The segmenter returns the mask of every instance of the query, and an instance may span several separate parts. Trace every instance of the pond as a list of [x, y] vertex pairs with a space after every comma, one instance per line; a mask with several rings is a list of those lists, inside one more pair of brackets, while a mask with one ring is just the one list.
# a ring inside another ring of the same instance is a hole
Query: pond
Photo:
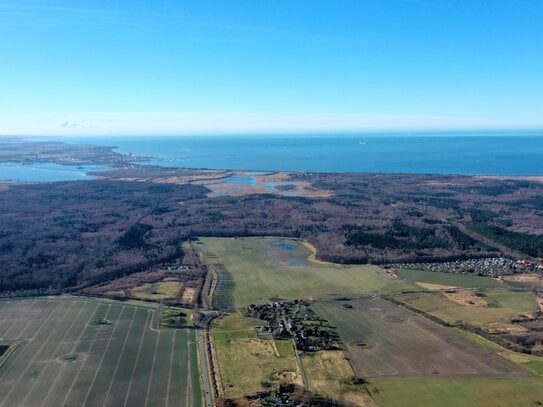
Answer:
[[255, 185], [256, 181], [255, 177], [243, 175], [234, 175], [223, 179], [226, 183], [238, 185], [242, 186], [243, 185]]

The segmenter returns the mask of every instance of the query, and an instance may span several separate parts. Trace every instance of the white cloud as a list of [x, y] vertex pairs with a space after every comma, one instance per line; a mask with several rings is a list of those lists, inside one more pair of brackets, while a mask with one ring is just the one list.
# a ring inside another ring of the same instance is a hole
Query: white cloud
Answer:
[[86, 123], [82, 123], [70, 121], [62, 121], [57, 124], [57, 127], [62, 128], [76, 128], [91, 129], [98, 128], [95, 125], [87, 122]]

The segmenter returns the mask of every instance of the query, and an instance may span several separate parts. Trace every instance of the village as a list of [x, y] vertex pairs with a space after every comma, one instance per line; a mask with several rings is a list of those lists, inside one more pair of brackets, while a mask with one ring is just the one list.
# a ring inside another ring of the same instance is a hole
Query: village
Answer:
[[442, 262], [395, 263], [386, 265], [385, 268], [412, 269], [431, 271], [436, 272], [459, 273], [463, 274], [468, 273], [481, 276], [496, 277], [502, 275], [522, 273], [531, 273], [536, 272], [543, 273], [543, 264], [537, 264], [529, 260], [517, 260], [504, 257], [490, 257], [486, 258], [479, 258]]
[[298, 351], [315, 352], [321, 350], [330, 350], [339, 349], [340, 341], [339, 337], [334, 328], [330, 326], [326, 320], [318, 316], [310, 307], [309, 302], [301, 300], [295, 300], [290, 302], [282, 302], [276, 301], [271, 303], [261, 304], [252, 304], [247, 307], [247, 316], [260, 319], [266, 321], [266, 325], [261, 328], [261, 333], [269, 333], [275, 338], [292, 338]]

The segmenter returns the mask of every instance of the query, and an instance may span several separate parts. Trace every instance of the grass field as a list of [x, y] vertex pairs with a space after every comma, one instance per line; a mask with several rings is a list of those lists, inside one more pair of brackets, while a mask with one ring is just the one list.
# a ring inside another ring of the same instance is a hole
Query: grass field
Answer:
[[146, 300], [151, 300], [158, 301], [170, 299], [175, 299], [178, 293], [182, 286], [182, 283], [177, 281], [166, 281], [162, 282], [152, 283], [147, 283], [136, 287], [130, 290], [132, 295], [137, 299]]
[[262, 321], [245, 318], [238, 312], [234, 312], [219, 320], [212, 331], [214, 347], [217, 355], [223, 391], [225, 396], [235, 398], [254, 394], [262, 389], [262, 382], [271, 382], [276, 379], [275, 375], [280, 372], [290, 371], [294, 373], [300, 381], [292, 340], [275, 340], [270, 337], [259, 337], [253, 327], [262, 324]]
[[449, 323], [453, 324], [463, 322], [491, 330], [494, 329], [504, 329], [511, 328], [510, 319], [521, 314], [533, 314], [538, 308], [537, 300], [534, 294], [527, 292], [489, 291], [482, 294], [481, 298], [489, 305], [486, 307], [475, 307], [467, 305], [461, 305], [448, 299], [444, 295], [437, 293], [429, 293], [405, 294], [395, 295], [396, 299], [437, 317]]
[[18, 345], [15, 351], [0, 368], [0, 407], [23, 406], [201, 406], [201, 397], [198, 363], [195, 342], [195, 331], [191, 329], [158, 329], [157, 313], [155, 309], [127, 303], [88, 299], [46, 298], [0, 301], [0, 342], [18, 341]]
[[379, 407], [455, 407], [459, 406], [466, 407], [517, 407], [540, 406], [543, 401], [543, 379], [536, 377], [532, 378], [465, 378], [443, 379], [385, 379], [373, 380], [367, 387], [370, 391], [373, 398]]
[[353, 384], [354, 373], [343, 352], [339, 351], [322, 351], [304, 354], [301, 359], [311, 392], [320, 396], [338, 401], [347, 405], [366, 406], [373, 406], [375, 405], [372, 399], [365, 390], [364, 385], [358, 384]]
[[[464, 339], [450, 330], [419, 315], [380, 299], [360, 299], [347, 302], [341, 301], [333, 301], [314, 303], [314, 309], [336, 327], [343, 341], [347, 355], [357, 376], [362, 378], [391, 376], [406, 377], [505, 376], [525, 375], [529, 377], [530, 372], [484, 348], [476, 345]], [[351, 308], [345, 307], [347, 303]]]
[[503, 283], [498, 280], [493, 278], [461, 274], [427, 271], [421, 270], [399, 269], [395, 272], [401, 279], [417, 283], [422, 283], [443, 285], [466, 288], [498, 288], [503, 287]]
[[286, 238], [250, 237], [252, 238], [202, 238], [203, 245], [199, 245], [208, 263], [221, 275], [228, 276], [224, 281], [220, 281], [219, 288], [214, 295], [216, 303], [226, 306], [241, 306], [275, 297], [287, 299], [299, 299], [322, 298], [334, 296], [349, 296], [364, 295], [374, 292], [394, 292], [415, 287], [412, 283], [393, 278], [381, 268], [369, 265], [341, 265], [314, 261], [311, 257], [312, 251], [300, 241]]

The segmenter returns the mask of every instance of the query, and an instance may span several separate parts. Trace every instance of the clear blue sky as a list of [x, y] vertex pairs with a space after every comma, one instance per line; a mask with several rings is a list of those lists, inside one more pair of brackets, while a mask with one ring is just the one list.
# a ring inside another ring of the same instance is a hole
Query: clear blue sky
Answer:
[[190, 132], [273, 131], [458, 128], [543, 128], [543, 1], [539, 0], [298, 0], [204, 1], [157, 0], [59, 1], [0, 0], [0, 133], [73, 133]]

